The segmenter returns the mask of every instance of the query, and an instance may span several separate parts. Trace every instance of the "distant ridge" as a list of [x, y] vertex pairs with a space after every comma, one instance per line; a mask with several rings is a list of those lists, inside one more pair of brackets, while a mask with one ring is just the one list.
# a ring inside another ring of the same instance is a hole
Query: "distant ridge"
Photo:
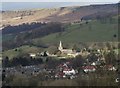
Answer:
[[[13, 11], [2, 11], [0, 14], [2, 14], [3, 19], [2, 21], [2, 25], [15, 25], [24, 23], [39, 22], [62, 22], [62, 23], [78, 21], [82, 18], [87, 19], [93, 19], [97, 17], [98, 15], [101, 16], [113, 16], [118, 14], [118, 9], [119, 3], [115, 4], [102, 4], [83, 6], [72, 6], [56, 8], [48, 9], [49, 8], [45, 9], [35, 9], [29, 10]], [[17, 17], [22, 19], [15, 19], [18, 18]]]

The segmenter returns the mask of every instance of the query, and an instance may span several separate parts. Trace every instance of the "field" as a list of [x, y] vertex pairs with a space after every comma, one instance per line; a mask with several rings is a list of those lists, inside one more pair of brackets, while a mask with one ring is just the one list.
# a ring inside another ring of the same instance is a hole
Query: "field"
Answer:
[[87, 25], [86, 23], [79, 25], [81, 24], [72, 24], [65, 27], [65, 31], [60, 33], [51, 34], [40, 39], [40, 38], [33, 40], [36, 42], [41, 40], [42, 42], [47, 43], [56, 43], [60, 41], [60, 40], [64, 42], [65, 43], [71, 43], [75, 42], [73, 43], [86, 42], [104, 42], [113, 41], [117, 41], [117, 36], [115, 39], [114, 35], [118, 35], [118, 28], [117, 28], [118, 26], [117, 22], [111, 23], [110, 22], [102, 23], [100, 21], [92, 20], [94, 21], [90, 21]]
[[11, 60], [13, 57], [17, 57], [24, 54], [35, 53], [37, 53], [41, 51], [42, 49], [38, 47], [25, 45], [14, 49], [13, 49], [3, 52], [3, 56], [8, 56]]

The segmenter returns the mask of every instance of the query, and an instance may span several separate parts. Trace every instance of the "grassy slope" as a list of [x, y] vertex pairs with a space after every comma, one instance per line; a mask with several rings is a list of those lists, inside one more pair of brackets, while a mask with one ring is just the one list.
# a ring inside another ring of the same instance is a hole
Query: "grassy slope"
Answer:
[[16, 52], [15, 49], [13, 49], [3, 52], [3, 56], [8, 56], [11, 60], [11, 58], [19, 56], [26, 53], [26, 54], [31, 53], [37, 53], [41, 51], [42, 49], [34, 46], [30, 46], [27, 45], [23, 46], [16, 48], [17, 50]]
[[[66, 43], [71, 43], [75, 42], [73, 43], [84, 42], [103, 42], [110, 41], [114, 41], [118, 38], [115, 39], [113, 36], [114, 34], [118, 34], [118, 30], [117, 26], [119, 25], [115, 24], [111, 24], [109, 23], [103, 24], [98, 21], [93, 21], [88, 24], [78, 25], [80, 24], [72, 24], [71, 26], [67, 27], [66, 26], [65, 33], [64, 31], [61, 35], [60, 33], [51, 34], [40, 39], [40, 38], [35, 39], [34, 41], [38, 41], [41, 40], [45, 43], [55, 43], [60, 41], [60, 40]], [[90, 28], [91, 26], [91, 30]]]

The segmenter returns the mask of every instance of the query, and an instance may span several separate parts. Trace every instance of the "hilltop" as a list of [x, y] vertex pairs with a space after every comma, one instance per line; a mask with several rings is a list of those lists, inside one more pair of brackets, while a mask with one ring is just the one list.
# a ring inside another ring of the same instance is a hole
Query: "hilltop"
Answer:
[[68, 23], [78, 21], [80, 21], [81, 18], [86, 19], [93, 19], [99, 17], [107, 17], [112, 15], [112, 16], [117, 14], [118, 12], [118, 4], [106, 4], [104, 5], [97, 5], [81, 6], [76, 6], [66, 7], [54, 8], [46, 9], [48, 8], [40, 9], [25, 10], [17, 11], [2, 11], [1, 13], [3, 20], [2, 18], [2, 23], [1, 27], [3, 24], [3, 26], [8, 25], [18, 25], [23, 23], [40, 22], [57, 22]]

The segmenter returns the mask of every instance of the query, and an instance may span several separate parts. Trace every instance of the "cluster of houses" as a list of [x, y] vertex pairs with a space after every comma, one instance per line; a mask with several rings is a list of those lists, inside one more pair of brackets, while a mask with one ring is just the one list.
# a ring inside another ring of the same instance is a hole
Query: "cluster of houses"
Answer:
[[[37, 57], [38, 56], [44, 56], [45, 55], [51, 57], [64, 58], [74, 58], [79, 55], [84, 56], [82, 57], [90, 55], [91, 53], [92, 52], [90, 51], [89, 51], [85, 48], [80, 51], [78, 51], [71, 49], [65, 49], [63, 46], [61, 40], [58, 47], [58, 51], [60, 52], [60, 55], [55, 54], [51, 54], [47, 51], [39, 53], [35, 54], [37, 53], [29, 53], [29, 56], [33, 58]], [[96, 51], [92, 51], [93, 52], [95, 52], [95, 55], [99, 57], [99, 61], [100, 59], [104, 61], [105, 61], [104, 54], [103, 56], [104, 52], [110, 52], [110, 50], [105, 51], [107, 50], [97, 49]]]
[[[69, 65], [71, 64], [67, 62], [63, 64], [60, 64], [57, 69], [57, 72], [55, 76], [57, 78], [64, 78], [73, 76], [72, 77], [74, 78], [78, 71], [74, 69]], [[87, 56], [91, 54], [91, 53], [84, 49], [84, 53], [83, 51], [77, 52], [75, 50], [69, 49], [64, 49], [62, 45], [62, 44], [61, 40], [58, 47], [58, 49], [61, 53], [61, 57], [59, 58], [67, 58], [65, 57], [69, 58], [67, 57], [71, 58], [70, 57], [74, 58], [79, 55], [83, 56]], [[95, 54], [97, 56], [97, 60], [93, 62], [92, 62], [88, 65], [87, 63], [84, 67], [83, 65], [82, 68], [83, 72], [87, 73], [90, 72], [95, 72], [97, 68], [98, 67], [96, 66], [101, 64], [101, 61], [104, 61], [105, 63], [105, 59], [103, 54], [104, 52], [98, 49]], [[100, 67], [106, 70], [112, 71], [116, 71], [116, 68], [112, 65], [105, 65], [103, 68], [102, 66]], [[46, 52], [46, 55], [49, 56], [54, 57], [58, 57], [57, 55], [49, 54], [49, 52]], [[35, 57], [35, 54], [31, 54], [31, 57]], [[44, 55], [43, 51], [40, 55]], [[87, 62], [87, 59], [86, 60]]]
[[68, 78], [72, 79], [76, 77], [78, 73], [78, 71], [72, 68], [72, 65], [71, 67], [70, 62], [66, 62], [64, 63], [63, 63], [57, 66], [57, 70], [56, 68], [57, 71], [55, 75], [55, 78]]
[[[96, 72], [98, 68], [99, 65], [103, 70], [111, 71], [115, 71], [117, 70], [115, 66], [111, 65], [105, 65], [103, 66], [99, 64], [100, 60], [104, 60], [104, 57], [100, 56], [102, 55], [100, 50], [97, 50], [97, 53], [95, 55], [98, 57], [97, 60], [92, 62], [88, 64], [85, 62], [83, 66], [77, 68], [80, 68], [80, 71], [79, 70], [72, 67], [72, 62], [65, 62], [58, 64], [58, 66], [54, 69], [45, 68], [44, 66], [33, 65], [31, 66], [22, 66], [19, 68], [15, 67], [7, 68], [5, 69], [7, 74], [6, 75], [14, 74], [23, 73], [21, 74], [26, 74], [28, 76], [35, 75], [33, 76], [37, 75], [36, 76], [40, 74], [41, 73], [45, 72], [46, 73], [44, 78], [46, 78], [46, 77], [50, 79], [72, 79], [76, 78], [79, 74], [81, 70], [83, 72], [85, 72], [82, 74], [92, 73]], [[88, 56], [89, 55], [91, 54], [88, 52], [83, 53], [81, 50], [81, 52], [77, 52], [71, 49], [65, 49], [62, 47], [62, 43], [61, 40], [58, 48], [58, 49], [61, 53], [61, 54], [71, 57], [76, 57], [78, 55], [84, 55], [84, 54]], [[39, 56], [45, 56], [43, 55], [54, 57], [59, 57], [56, 55], [52, 55], [48, 53], [50, 52], [43, 52], [39, 54], [41, 55]], [[30, 57], [35, 58], [37, 54], [35, 54], [31, 53], [30, 56]], [[119, 78], [117, 78], [116, 81], [117, 83], [119, 80]], [[85, 60], [87, 61], [87, 59]]]
[[40, 73], [44, 71], [43, 67], [42, 69], [41, 66], [33, 65], [30, 66], [26, 66], [14, 67], [8, 67], [4, 69], [6, 74], [5, 75], [6, 77], [10, 75], [24, 74], [29, 77], [30, 76], [35, 75], [33, 76], [37, 75], [36, 76]]
[[[97, 66], [95, 65], [88, 65], [86, 66], [82, 66], [83, 71], [86, 73], [91, 72], [95, 72], [97, 70]], [[112, 65], [106, 65], [104, 66], [99, 66], [103, 69], [109, 71], [116, 71], [117, 69]]]
[[[59, 52], [60, 50], [61, 55], [60, 56], [53, 54], [51, 54], [47, 51], [45, 52], [47, 56], [53, 57], [64, 58], [74, 58], [79, 55], [86, 56], [90, 54], [90, 52], [86, 52], [80, 51], [82, 52], [77, 52], [76, 50], [70, 49], [64, 49], [62, 45], [62, 44], [61, 40], [58, 47]], [[42, 53], [34, 54], [36, 53], [32, 53], [28, 54], [31, 56], [29, 57], [35, 58], [37, 55], [42, 56], [44, 55], [44, 52], [40, 52]]]
[[[6, 77], [10, 75], [24, 74], [29, 77], [34, 76], [36, 76], [40, 74], [41, 73], [46, 73], [43, 78], [44, 78], [45, 81], [47, 76], [47, 79], [73, 79], [77, 77], [78, 77], [78, 76], [80, 73], [80, 71], [84, 72], [83, 75], [88, 73], [92, 73], [96, 72], [97, 68], [98, 69], [96, 65], [84, 65], [81, 67], [80, 68], [81, 70], [79, 71], [78, 69], [74, 69], [72, 66], [72, 63], [67, 61], [68, 62], [64, 62], [60, 64], [58, 64], [58, 66], [54, 69], [50, 69], [43, 67], [45, 66], [39, 65], [41, 66], [37, 65], [25, 66], [17, 67], [13, 67], [5, 68], [6, 74], [5, 73]], [[100, 67], [102, 68], [109, 71], [116, 71], [116, 68], [112, 65], [105, 65], [104, 67]]]

